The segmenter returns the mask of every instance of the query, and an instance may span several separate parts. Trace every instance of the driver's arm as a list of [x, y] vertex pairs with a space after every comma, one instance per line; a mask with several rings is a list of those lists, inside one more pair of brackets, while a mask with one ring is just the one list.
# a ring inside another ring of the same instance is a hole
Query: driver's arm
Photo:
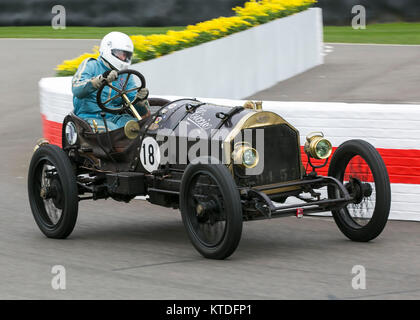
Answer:
[[72, 80], [72, 89], [73, 95], [79, 98], [84, 98], [97, 89], [93, 85], [92, 80], [96, 75], [93, 73], [94, 69], [94, 60], [87, 59], [82, 62]]
[[84, 98], [96, 90], [99, 89], [104, 81], [112, 82], [118, 78], [118, 73], [114, 70], [110, 70], [106, 71], [102, 74], [97, 75], [94, 71], [95, 60], [86, 59], [82, 62], [72, 80], [72, 89], [73, 95], [79, 98]]

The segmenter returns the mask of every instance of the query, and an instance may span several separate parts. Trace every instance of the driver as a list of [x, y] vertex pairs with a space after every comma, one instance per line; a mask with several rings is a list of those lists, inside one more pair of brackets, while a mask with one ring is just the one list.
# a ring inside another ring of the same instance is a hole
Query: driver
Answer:
[[[90, 58], [84, 60], [80, 65], [72, 80], [72, 85], [74, 112], [75, 114], [86, 121], [93, 127], [104, 129], [104, 124], [101, 115], [101, 110], [97, 103], [96, 97], [98, 88], [100, 88], [104, 81], [112, 82], [112, 86], [122, 89], [128, 75], [126, 74], [119, 76], [117, 71], [126, 69], [130, 66], [133, 49], [133, 45], [132, 41], [126, 34], [119, 32], [111, 32], [104, 37], [101, 42], [99, 51], [100, 55], [98, 59]], [[137, 103], [134, 106], [142, 118], [150, 116], [150, 107], [147, 100], [149, 92], [147, 88], [142, 88], [136, 92], [134, 91], [127, 93], [127, 97], [132, 101], [136, 98]], [[127, 113], [115, 115], [116, 114], [106, 113], [106, 120], [109, 130], [113, 130], [123, 126], [130, 120], [136, 119]], [[118, 94], [118, 93], [110, 87], [105, 87], [102, 93], [101, 100], [104, 102], [109, 99]], [[123, 102], [121, 97], [113, 100], [106, 104], [106, 108], [120, 108]], [[127, 84], [126, 89], [135, 88], [136, 86], [132, 75]]]

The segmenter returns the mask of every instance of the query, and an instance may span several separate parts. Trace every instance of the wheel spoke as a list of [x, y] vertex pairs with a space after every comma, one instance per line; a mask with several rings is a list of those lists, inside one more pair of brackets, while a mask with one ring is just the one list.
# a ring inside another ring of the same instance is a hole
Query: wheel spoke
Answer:
[[[60, 219], [62, 214], [62, 209], [59, 209], [56, 207], [52, 198], [47, 198], [49, 199], [43, 199], [42, 203], [44, 204], [45, 214], [46, 212], [46, 218], [53, 224], [51, 225], [56, 225]], [[55, 168], [54, 166], [50, 165], [47, 163], [45, 163], [42, 168], [40, 179], [40, 184], [41, 188], [51, 188], [51, 178], [47, 178], [47, 172], [51, 172], [56, 169]], [[52, 178], [55, 179], [59, 179], [57, 178]]]
[[125, 91], [125, 93], [127, 93], [135, 91], [141, 89], [141, 87], [134, 87], [136, 88], [132, 88]]
[[107, 85], [111, 88], [117, 92], [121, 94], [125, 93], [124, 92], [116, 87], [109, 83]]
[[125, 90], [128, 83], [129, 79], [131, 75], [132, 74], [127, 74], [127, 76], [124, 84], [122, 90], [124, 91]]
[[[375, 192], [376, 193], [375, 187], [373, 174], [367, 163], [361, 156], [357, 155], [351, 159], [347, 165], [344, 175], [344, 179], [353, 185], [352, 187], [360, 198], [356, 203], [352, 203], [347, 206], [347, 208], [342, 209], [343, 214], [348, 215], [356, 224], [358, 228], [363, 227], [369, 223], [372, 218], [376, 204]], [[363, 192], [364, 184], [369, 184], [372, 189], [371, 195], [367, 197], [359, 194]]]
[[105, 105], [110, 102], [116, 99], [121, 97], [122, 95], [120, 94], [119, 94], [115, 95], [115, 96], [108, 99], [104, 102], [102, 103]]

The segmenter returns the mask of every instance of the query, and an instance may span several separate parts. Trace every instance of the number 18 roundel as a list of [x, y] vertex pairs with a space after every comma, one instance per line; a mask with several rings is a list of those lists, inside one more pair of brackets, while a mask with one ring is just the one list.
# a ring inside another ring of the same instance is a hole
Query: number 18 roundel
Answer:
[[152, 172], [158, 169], [158, 167], [160, 163], [160, 150], [159, 146], [157, 142], [154, 138], [150, 137], [147, 137], [143, 139], [140, 152], [140, 156], [141, 162], [143, 166], [148, 172]]

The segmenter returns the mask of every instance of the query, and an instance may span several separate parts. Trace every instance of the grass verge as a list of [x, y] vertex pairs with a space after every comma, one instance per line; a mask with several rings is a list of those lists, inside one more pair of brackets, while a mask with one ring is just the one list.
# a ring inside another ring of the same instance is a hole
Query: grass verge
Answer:
[[[420, 23], [390, 23], [388, 24], [375, 24], [367, 25], [365, 29], [360, 29], [356, 30], [348, 26], [324, 26], [324, 42], [360, 43], [397, 44], [420, 45]], [[169, 30], [181, 30], [185, 27], [85, 27], [68, 27], [63, 30], [55, 30], [48, 26], [27, 26], [22, 27], [0, 27], [0, 38], [48, 38], [55, 39], [59, 38], [64, 39], [101, 39], [103, 36], [112, 31], [118, 31], [123, 32], [129, 35], [138, 35], [161, 34], [165, 33]]]
[[17, 27], [0, 27], [0, 38], [38, 38], [61, 39], [100, 39], [108, 33], [112, 31], [119, 31], [127, 34], [128, 35], [138, 35], [161, 34], [165, 33], [169, 30], [183, 30], [185, 27], [68, 27], [65, 29], [60, 29], [56, 30], [49, 26], [21, 26]]
[[420, 23], [390, 23], [388, 24], [377, 24], [367, 25], [365, 29], [360, 29], [356, 30], [349, 26], [328, 26], [324, 27], [324, 42], [358, 43], [394, 44], [420, 45]]

